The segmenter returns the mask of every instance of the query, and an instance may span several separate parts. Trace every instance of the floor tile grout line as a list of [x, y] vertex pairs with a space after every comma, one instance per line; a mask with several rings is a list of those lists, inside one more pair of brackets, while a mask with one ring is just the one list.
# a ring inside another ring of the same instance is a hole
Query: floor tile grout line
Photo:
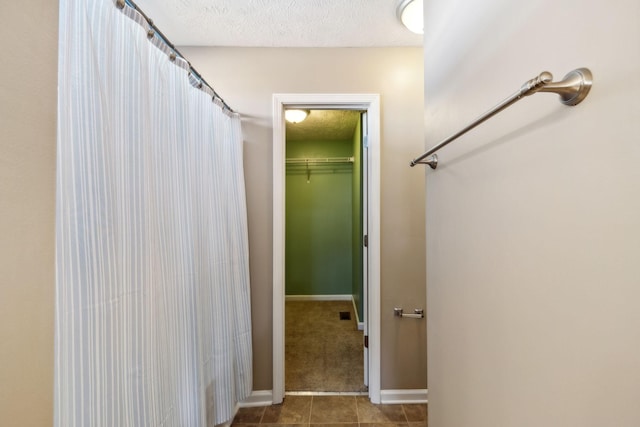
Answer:
[[267, 407], [266, 405], [263, 409], [259, 422], [259, 424], [262, 424], [263, 418], [264, 420], [264, 416], [266, 412]]

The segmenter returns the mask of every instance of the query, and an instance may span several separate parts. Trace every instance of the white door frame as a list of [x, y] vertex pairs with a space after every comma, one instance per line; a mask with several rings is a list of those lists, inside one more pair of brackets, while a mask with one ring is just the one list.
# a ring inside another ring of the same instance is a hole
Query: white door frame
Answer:
[[285, 147], [286, 147], [284, 113], [285, 108], [331, 109], [367, 111], [368, 157], [369, 184], [368, 191], [369, 210], [368, 215], [368, 273], [369, 286], [367, 306], [368, 316], [368, 340], [369, 398], [374, 403], [380, 403], [380, 172], [380, 98], [378, 94], [273, 94], [273, 101], [273, 337], [273, 404], [281, 403], [285, 393], [285, 353], [284, 342], [285, 324], [284, 319], [285, 287]]

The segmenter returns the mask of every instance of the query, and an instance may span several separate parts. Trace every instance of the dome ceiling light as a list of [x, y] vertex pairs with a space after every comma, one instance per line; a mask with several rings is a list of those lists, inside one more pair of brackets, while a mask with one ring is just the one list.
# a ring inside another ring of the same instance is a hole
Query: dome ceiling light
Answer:
[[403, 24], [408, 29], [412, 32], [418, 34], [423, 34], [424, 31], [423, 0], [401, 0], [397, 8], [397, 14], [398, 18]]
[[289, 109], [285, 110], [285, 118], [288, 122], [293, 123], [299, 123], [306, 119], [307, 115], [308, 117], [309, 112], [308, 110], [292, 109]]

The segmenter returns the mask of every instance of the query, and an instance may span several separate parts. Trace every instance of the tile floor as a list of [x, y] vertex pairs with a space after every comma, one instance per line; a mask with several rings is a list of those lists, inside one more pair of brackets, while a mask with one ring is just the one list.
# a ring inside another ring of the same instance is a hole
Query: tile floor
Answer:
[[329, 425], [333, 427], [391, 427], [395, 426], [412, 427], [427, 427], [427, 404], [377, 405], [372, 404], [366, 396], [302, 396], [288, 395], [282, 404], [265, 407], [241, 408], [231, 424], [235, 427], [274, 427], [278, 426], [295, 427], [313, 426], [318, 427]]

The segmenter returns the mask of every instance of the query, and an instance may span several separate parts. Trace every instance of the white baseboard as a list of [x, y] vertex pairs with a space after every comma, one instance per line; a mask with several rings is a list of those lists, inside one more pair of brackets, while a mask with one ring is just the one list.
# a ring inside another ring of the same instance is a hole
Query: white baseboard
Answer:
[[337, 295], [286, 295], [285, 298], [286, 301], [352, 301], [352, 295], [348, 294], [342, 295], [341, 293]]
[[355, 300], [352, 295], [351, 298], [351, 300], [353, 304], [354, 311], [356, 319], [358, 330], [364, 330], [364, 322], [361, 322], [359, 318], [358, 311]]
[[380, 390], [381, 404], [413, 404], [428, 403], [428, 389], [403, 389], [401, 390]]
[[244, 400], [236, 404], [233, 417], [228, 422], [215, 426], [218, 427], [231, 427], [232, 423], [235, 418], [239, 409], [242, 408], [269, 406], [273, 404], [273, 395], [272, 390], [264, 390], [262, 391], [254, 391]]
[[[428, 389], [401, 389], [397, 390], [380, 390], [381, 404], [417, 404], [428, 403]], [[273, 395], [272, 390], [262, 390], [258, 391], [253, 391], [250, 396], [243, 401], [238, 403], [238, 408], [269, 406], [273, 404]]]
[[250, 407], [269, 406], [273, 404], [273, 394], [272, 390], [261, 390], [257, 391], [253, 391], [250, 396], [241, 402], [238, 403], [238, 406], [242, 408]]

